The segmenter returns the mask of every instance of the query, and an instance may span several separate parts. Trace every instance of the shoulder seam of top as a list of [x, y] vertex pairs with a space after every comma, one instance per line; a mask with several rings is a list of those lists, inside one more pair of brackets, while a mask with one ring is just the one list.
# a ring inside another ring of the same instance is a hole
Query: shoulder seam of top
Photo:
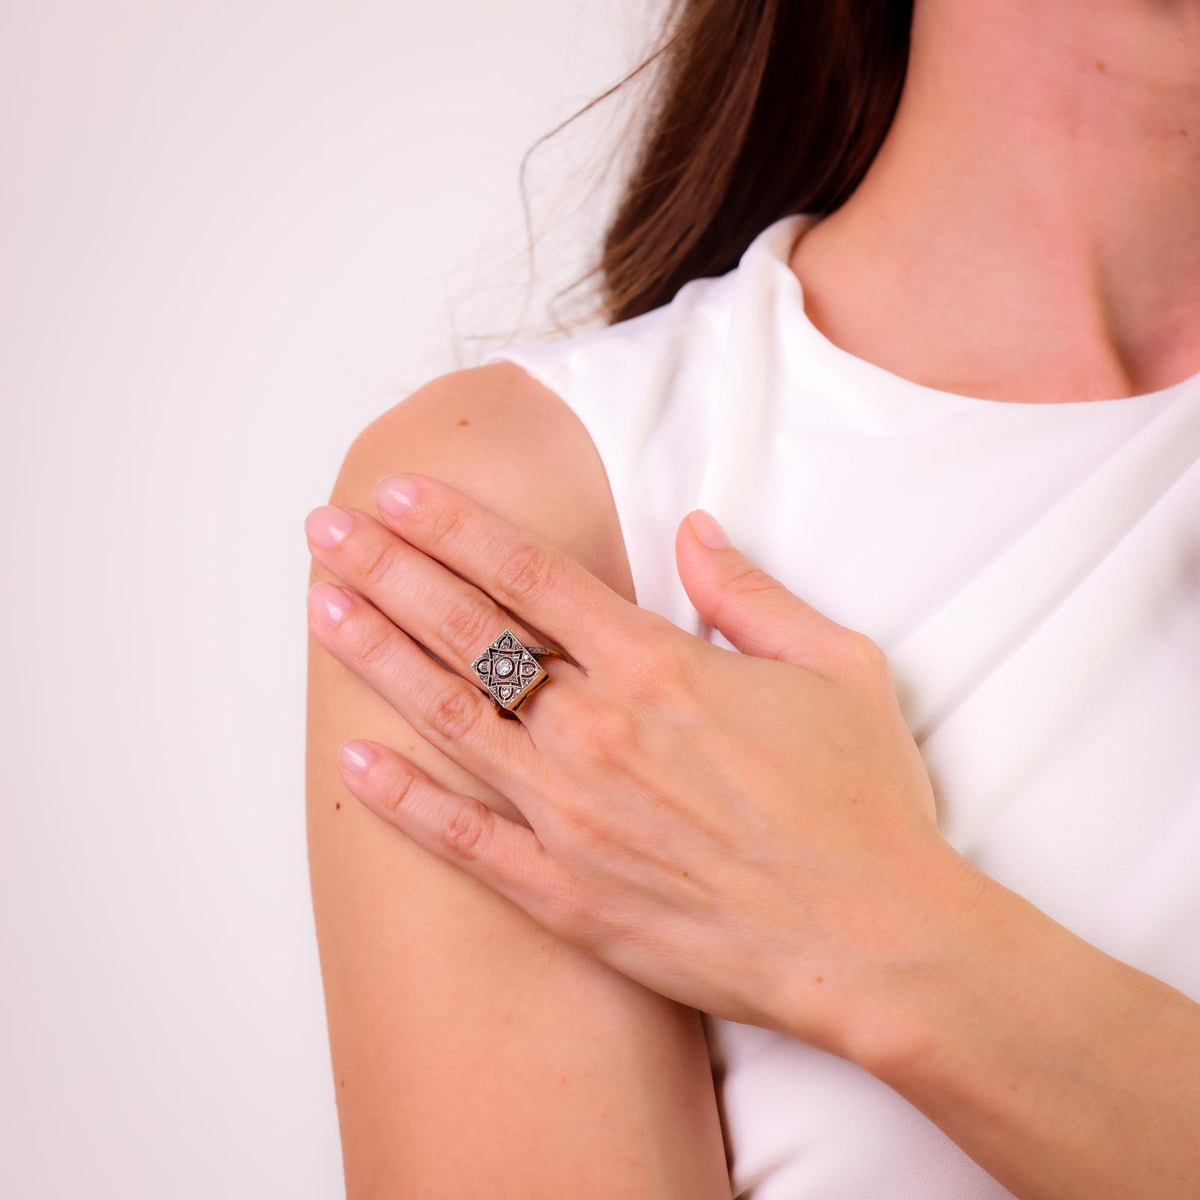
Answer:
[[572, 372], [569, 362], [561, 360], [557, 362], [549, 363], [542, 362], [536, 351], [536, 346], [532, 347], [535, 352], [527, 357], [525, 353], [526, 346], [514, 346], [507, 349], [492, 351], [492, 357], [506, 360], [514, 363], [537, 381], [562, 398]]
[[[546, 375], [561, 369], [569, 375], [572, 361], [609, 347], [616, 343], [637, 343], [647, 336], [639, 331], [631, 331], [624, 327], [629, 323], [624, 321], [610, 326], [601, 326], [561, 338], [521, 343], [499, 348], [491, 353], [497, 355], [511, 354], [518, 356], [528, 352], [532, 358], [544, 352], [559, 356], [554, 363], [540, 368]], [[674, 300], [629, 320], [635, 320], [658, 313], [668, 335], [689, 329], [697, 315], [711, 313], [723, 301], [722, 293], [710, 288], [695, 297], [686, 308]], [[733, 272], [724, 275], [697, 277], [692, 283], [703, 280], [725, 283]], [[577, 346], [568, 345], [573, 337], [588, 338], [586, 342]]]

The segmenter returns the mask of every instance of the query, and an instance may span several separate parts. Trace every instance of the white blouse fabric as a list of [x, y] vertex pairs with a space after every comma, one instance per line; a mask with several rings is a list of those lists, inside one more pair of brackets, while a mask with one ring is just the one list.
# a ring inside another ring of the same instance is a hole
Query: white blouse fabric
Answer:
[[[1091, 943], [1200, 1000], [1200, 373], [1157, 392], [1095, 402], [1005, 403], [936, 390], [892, 373], [837, 347], [809, 321], [788, 252], [816, 214], [793, 214], [766, 226], [727, 274], [690, 281], [666, 305], [614, 325], [495, 351], [486, 361], [511, 360], [562, 397], [588, 429], [605, 464], [630, 558], [638, 602], [695, 634], [733, 648], [699, 619], [678, 578], [672, 542], [679, 522], [695, 506], [713, 512], [739, 548], [821, 612], [872, 637], [889, 655], [903, 711], [933, 780], [943, 834], [967, 859]], [[762, 1200], [979, 1200], [1010, 1195], [922, 1114], [863, 1069], [779, 1034], [704, 1015], [736, 1196]]]

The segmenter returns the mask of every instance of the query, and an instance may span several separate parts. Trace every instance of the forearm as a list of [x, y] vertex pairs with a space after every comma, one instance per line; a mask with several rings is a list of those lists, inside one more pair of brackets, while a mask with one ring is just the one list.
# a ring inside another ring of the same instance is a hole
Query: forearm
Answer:
[[925, 972], [907, 973], [874, 1023], [884, 1035], [861, 1037], [859, 1062], [921, 1110], [971, 1156], [1022, 1200], [1180, 1199], [1200, 1196], [1200, 1007], [1177, 990], [1099, 951], [1008, 890], [961, 861], [943, 874], [931, 871], [931, 912], [941, 912]]

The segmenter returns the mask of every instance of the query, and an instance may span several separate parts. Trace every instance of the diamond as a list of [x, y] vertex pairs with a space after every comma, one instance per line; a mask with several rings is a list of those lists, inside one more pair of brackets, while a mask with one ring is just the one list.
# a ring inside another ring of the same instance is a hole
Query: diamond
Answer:
[[518, 707], [527, 696], [549, 678], [536, 659], [511, 631], [506, 628], [472, 664], [472, 669], [494, 699], [510, 712]]

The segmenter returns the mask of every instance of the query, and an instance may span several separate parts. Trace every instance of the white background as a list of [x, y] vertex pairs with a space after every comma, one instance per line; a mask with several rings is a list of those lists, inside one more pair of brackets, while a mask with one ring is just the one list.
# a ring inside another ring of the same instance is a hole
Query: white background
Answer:
[[538, 276], [533, 307], [522, 309], [528, 280], [517, 168], [530, 145], [634, 64], [655, 30], [651, 0], [442, 0], [430, 6], [406, 0], [7, 1], [0, 13], [0, 485], [4, 585], [0, 605], [4, 819], [0, 843], [0, 1194], [15, 1198], [327, 1198], [341, 1193], [340, 1159], [305, 859], [303, 785], [307, 557], [302, 518], [326, 498], [346, 446], [364, 425], [418, 385], [493, 348], [473, 336], [545, 328], [538, 298], [572, 281], [597, 235], [606, 179], [598, 143], [618, 109], [583, 118], [534, 153], [529, 169]]

